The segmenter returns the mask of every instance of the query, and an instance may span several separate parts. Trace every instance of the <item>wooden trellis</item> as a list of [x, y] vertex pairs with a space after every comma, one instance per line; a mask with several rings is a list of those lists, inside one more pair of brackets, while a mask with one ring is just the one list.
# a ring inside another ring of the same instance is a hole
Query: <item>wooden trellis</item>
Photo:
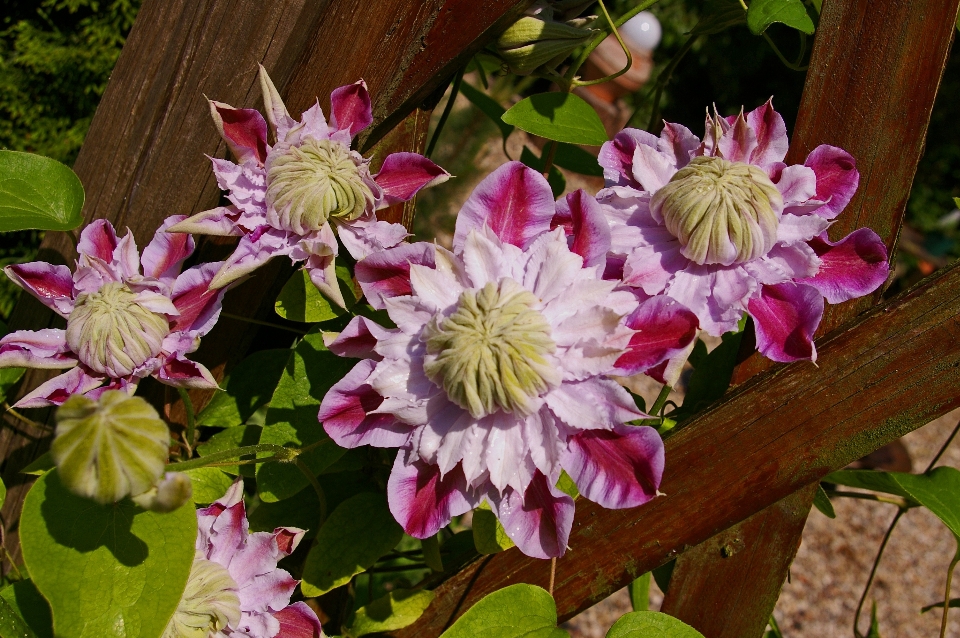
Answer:
[[[581, 499], [570, 541], [572, 550], [558, 562], [555, 595], [561, 619], [569, 618], [614, 592], [636, 576], [680, 555], [664, 609], [694, 625], [709, 638], [760, 636], [795, 553], [818, 479], [960, 405], [960, 267], [955, 265], [882, 306], [875, 297], [828, 308], [818, 341], [819, 368], [803, 363], [770, 368], [754, 356], [738, 367], [739, 387], [666, 440], [667, 468], [661, 488], [667, 495], [640, 509], [610, 511]], [[192, 213], [214, 205], [219, 193], [203, 154], [221, 144], [204, 108], [203, 93], [244, 108], [257, 104], [256, 62], [265, 64], [294, 113], [339, 85], [364, 77], [374, 98], [375, 124], [361, 145], [383, 150], [421, 150], [433, 95], [459, 66], [529, 5], [531, 0], [379, 0], [375, 3], [352, 0], [145, 0], [75, 167], [87, 189], [86, 219], [104, 218], [133, 230], [141, 245], [167, 215]], [[862, 180], [858, 193], [830, 233], [835, 238], [867, 225], [883, 236], [892, 254], [950, 44], [960, 0], [825, 0], [788, 161], [797, 162], [821, 142], [844, 147], [856, 157]], [[434, 603], [414, 626], [395, 632], [396, 637], [434, 637], [483, 595], [518, 581], [547, 586], [549, 563], [525, 557], [515, 549], [473, 562], [439, 586]], [[18, 471], [44, 447], [7, 429], [0, 434], [4, 481], [11, 489], [2, 513], [8, 548], [16, 554], [16, 523], [26, 484]], [[225, 311], [246, 317], [267, 317], [284, 278], [282, 260], [276, 260], [225, 300]], [[257, 333], [249, 324], [224, 319], [197, 357], [217, 372], [240, 356]], [[52, 326], [53, 314], [25, 295], [12, 318], [14, 328]], [[61, 234], [50, 233], [42, 246], [41, 259], [73, 261], [70, 245]], [[230, 246], [207, 240], [200, 250], [203, 260], [222, 258]], [[409, 211], [397, 210], [394, 219], [409, 219]]]

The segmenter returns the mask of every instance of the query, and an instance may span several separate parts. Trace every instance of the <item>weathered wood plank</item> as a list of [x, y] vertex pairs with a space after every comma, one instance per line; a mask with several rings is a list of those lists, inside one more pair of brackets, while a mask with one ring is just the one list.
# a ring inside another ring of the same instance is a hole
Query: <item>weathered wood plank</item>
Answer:
[[[859, 192], [829, 232], [835, 241], [860, 226], [869, 226], [881, 235], [893, 255], [907, 201], [924, 144], [928, 123], [953, 37], [957, 0], [926, 0], [880, 3], [869, 0], [827, 0], [824, 4], [787, 164], [799, 163], [820, 143], [846, 148], [856, 159], [862, 177]], [[751, 542], [731, 560], [714, 551], [722, 539], [741, 530], [739, 525], [679, 556], [674, 579], [664, 601], [664, 608], [711, 638], [741, 638], [761, 635], [800, 542], [805, 516], [769, 536], [769, 543]], [[822, 336], [878, 301], [878, 294], [864, 300], [828, 307], [819, 332]], [[754, 354], [735, 371], [736, 384], [770, 367], [768, 360]], [[778, 504], [742, 523], [767, 529], [784, 521]], [[864, 113], [874, 121], [897, 122], [896, 134], [865, 124]], [[813, 494], [808, 487], [806, 502], [808, 512]], [[735, 597], [739, 604], [727, 605]]]
[[[639, 509], [609, 511], [580, 498], [568, 554], [558, 562], [555, 594], [561, 619], [567, 619], [598, 602], [635, 578], [865, 454], [960, 405], [960, 264], [936, 275], [913, 290], [875, 308], [819, 345], [818, 366], [806, 363], [778, 367], [741, 386], [707, 412], [692, 421], [666, 440], [667, 467], [661, 489], [666, 495]], [[392, 634], [398, 637], [437, 637], [448, 623], [486, 594], [518, 581], [547, 586], [550, 562], [528, 558], [513, 549], [473, 563], [439, 587], [433, 604], [415, 625]]]

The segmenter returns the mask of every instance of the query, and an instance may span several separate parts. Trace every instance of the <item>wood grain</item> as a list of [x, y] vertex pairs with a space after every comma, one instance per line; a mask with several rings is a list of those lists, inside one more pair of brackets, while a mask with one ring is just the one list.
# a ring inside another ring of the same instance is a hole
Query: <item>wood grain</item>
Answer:
[[[960, 263], [926, 280], [919, 286], [866, 313], [821, 344], [818, 365], [802, 363], [778, 367], [746, 383], [666, 440], [667, 466], [661, 488], [665, 495], [642, 507], [629, 510], [607, 510], [580, 498], [567, 555], [558, 561], [555, 595], [560, 619], [567, 619], [596, 603], [635, 578], [869, 452], [960, 405]], [[433, 604], [415, 625], [392, 634], [398, 637], [437, 637], [445, 626], [488, 593], [518, 582], [547, 586], [550, 562], [529, 558], [512, 548], [485, 562], [474, 562], [439, 587]]]
[[[856, 158], [861, 177], [860, 190], [828, 233], [835, 241], [861, 226], [871, 227], [884, 239], [892, 259], [912, 183], [923, 149], [931, 113], [953, 37], [957, 0], [926, 0], [881, 3], [869, 0], [828, 0], [824, 3], [787, 164], [802, 163], [809, 151], [823, 143], [845, 148]], [[681, 555], [663, 607], [710, 638], [748, 638], [761, 636], [800, 542], [804, 520], [812, 502], [813, 489], [807, 488], [794, 506], [806, 503], [803, 517], [785, 519], [779, 503]], [[821, 336], [878, 302], [879, 294], [856, 301], [828, 307], [818, 332]], [[748, 544], [732, 558], [723, 558], [715, 549], [726, 537], [747, 531], [742, 526], [757, 526], [771, 532], [766, 539]], [[754, 353], [735, 372], [734, 383], [740, 383], [772, 366], [769, 361]], [[870, 126], [865, 121], [896, 122], [895, 127]]]

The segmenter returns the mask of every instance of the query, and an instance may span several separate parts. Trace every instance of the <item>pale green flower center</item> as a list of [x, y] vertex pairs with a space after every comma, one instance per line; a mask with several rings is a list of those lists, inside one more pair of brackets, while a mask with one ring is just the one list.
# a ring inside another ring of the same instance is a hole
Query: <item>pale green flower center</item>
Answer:
[[267, 202], [276, 212], [282, 227], [300, 233], [319, 230], [330, 217], [349, 221], [358, 218], [374, 203], [374, 195], [366, 183], [353, 156], [345, 145], [327, 140], [317, 140], [310, 138], [299, 147], [294, 146], [270, 158], [267, 169]]
[[229, 627], [236, 627], [241, 619], [241, 611], [237, 585], [224, 567], [217, 563], [197, 557], [194, 561], [188, 581], [180, 602], [164, 633], [162, 638], [207, 638]]
[[136, 302], [136, 294], [121, 282], [109, 282], [95, 292], [80, 295], [67, 322], [66, 339], [71, 350], [76, 353], [80, 361], [96, 372], [113, 377], [125, 377], [149, 359], [160, 353], [163, 339], [169, 332], [169, 320], [164, 316], [149, 310]]
[[696, 157], [685, 167], [679, 170], [670, 181], [653, 195], [650, 202], [651, 213], [662, 218], [668, 230], [680, 240], [682, 254], [696, 263], [729, 265], [747, 262], [765, 255], [775, 245], [779, 223], [778, 214], [783, 208], [782, 195], [763, 170], [753, 165], [732, 162], [716, 157]]
[[548, 356], [556, 351], [548, 321], [535, 307], [539, 300], [514, 280], [505, 277], [498, 285], [491, 282], [479, 290], [467, 290], [461, 294], [455, 312], [448, 317], [429, 323], [424, 334], [428, 354], [424, 368], [427, 376], [444, 389], [451, 400], [470, 412], [473, 417], [480, 418], [501, 409], [507, 412], [529, 414], [537, 408], [536, 397], [560, 383], [562, 376]]

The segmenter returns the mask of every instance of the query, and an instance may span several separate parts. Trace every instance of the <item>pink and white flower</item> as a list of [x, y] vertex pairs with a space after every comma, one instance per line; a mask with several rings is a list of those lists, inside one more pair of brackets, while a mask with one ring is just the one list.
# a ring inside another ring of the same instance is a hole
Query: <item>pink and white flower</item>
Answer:
[[567, 471], [585, 497], [611, 508], [635, 507], [655, 497], [663, 469], [663, 445], [654, 428], [626, 425], [643, 417], [628, 392], [604, 375], [655, 365], [693, 340], [689, 330], [676, 330], [673, 341], [662, 339], [655, 354], [621, 363], [637, 333], [624, 322], [639, 310], [636, 296], [601, 278], [610, 235], [596, 202], [580, 190], [555, 204], [549, 185], [540, 174], [515, 161], [502, 166], [480, 184], [459, 213], [452, 252], [428, 244], [407, 244], [372, 255], [357, 265], [357, 275], [370, 302], [385, 309], [398, 328], [388, 329], [359, 316], [328, 346], [336, 354], [364, 359], [326, 394], [318, 416], [330, 436], [344, 448], [365, 445], [400, 448], [387, 486], [391, 511], [410, 536], [429, 538], [454, 517], [487, 501], [523, 553], [545, 558], [564, 554], [574, 514], [574, 501], [555, 487], [562, 469]]
[[816, 360], [813, 336], [822, 316], [824, 298], [832, 304], [868, 294], [880, 287], [888, 275], [887, 250], [881, 239], [871, 229], [861, 228], [834, 244], [827, 238], [827, 229], [853, 197], [860, 179], [852, 156], [840, 148], [824, 145], [813, 150], [802, 165], [785, 165], [788, 143], [784, 122], [769, 101], [745, 116], [707, 117], [705, 138], [701, 141], [682, 125], [667, 123], [659, 138], [636, 129], [626, 129], [601, 148], [600, 159], [608, 186], [597, 196], [610, 222], [612, 239], [608, 274], [649, 295], [665, 294], [695, 312], [703, 329], [716, 336], [735, 329], [745, 311], [754, 319], [759, 352], [776, 361]]
[[185, 593], [163, 638], [208, 635], [215, 638], [321, 638], [321, 623], [313, 610], [303, 602], [290, 603], [290, 599], [299, 582], [277, 566], [278, 561], [291, 554], [302, 540], [304, 529], [280, 527], [271, 532], [249, 533], [243, 498], [243, 483], [237, 480], [224, 496], [206, 508], [198, 510], [198, 533], [194, 563]]
[[370, 175], [369, 161], [350, 148], [352, 139], [373, 122], [370, 97], [363, 81], [335, 89], [331, 95], [331, 119], [328, 124], [318, 103], [303, 113], [299, 122], [292, 119], [266, 71], [260, 66], [260, 80], [268, 120], [276, 141], [271, 147], [267, 138], [267, 122], [255, 109], [237, 109], [219, 102], [210, 101], [211, 114], [217, 127], [237, 161], [211, 158], [216, 179], [232, 204], [199, 213], [176, 225], [172, 230], [178, 232], [242, 237], [234, 253], [227, 259], [213, 281], [213, 288], [224, 286], [249, 273], [277, 255], [288, 255], [293, 262], [303, 262], [314, 284], [331, 299], [345, 306], [335, 275], [335, 259], [339, 250], [333, 228], [350, 254], [358, 260], [374, 252], [397, 245], [408, 235], [403, 226], [378, 220], [375, 211], [413, 198], [419, 190], [448, 180], [449, 174], [425, 157], [414, 153], [395, 153], [386, 157], [378, 174]]
[[119, 239], [110, 223], [99, 219], [83, 229], [78, 245], [79, 258], [73, 273], [65, 266], [36, 262], [5, 267], [7, 276], [67, 321], [66, 329], [47, 328], [35, 331], [17, 331], [0, 338], [0, 367], [63, 369], [68, 371], [44, 383], [17, 402], [16, 407], [38, 407], [61, 404], [72, 394], [83, 394], [95, 399], [108, 389], [123, 389], [132, 394], [141, 378], [151, 376], [168, 385], [187, 388], [218, 388], [209, 370], [185, 356], [198, 348], [201, 337], [211, 330], [218, 319], [224, 290], [211, 290], [210, 283], [222, 262], [203, 264], [180, 273], [184, 261], [194, 252], [194, 242], [190, 236], [168, 232], [170, 226], [185, 218], [176, 215], [165, 221], [140, 256], [132, 232]]

